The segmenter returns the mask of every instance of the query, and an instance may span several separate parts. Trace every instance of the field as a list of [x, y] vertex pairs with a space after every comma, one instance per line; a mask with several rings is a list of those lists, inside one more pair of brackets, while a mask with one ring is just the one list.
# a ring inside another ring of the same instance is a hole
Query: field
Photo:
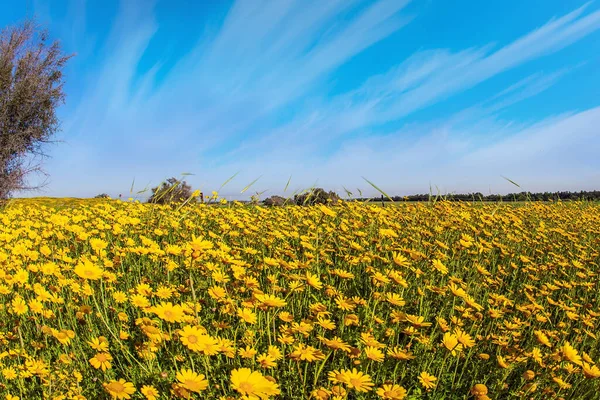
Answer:
[[600, 206], [592, 203], [524, 203], [517, 205], [437, 202], [381, 206], [351, 202], [330, 206], [268, 208], [240, 205], [221, 207], [194, 205], [176, 208], [110, 200], [46, 201], [16, 201], [0, 212], [0, 394], [7, 399], [150, 399], [183, 398], [214, 399], [599, 399], [600, 387], [600, 341], [598, 337], [600, 309]]

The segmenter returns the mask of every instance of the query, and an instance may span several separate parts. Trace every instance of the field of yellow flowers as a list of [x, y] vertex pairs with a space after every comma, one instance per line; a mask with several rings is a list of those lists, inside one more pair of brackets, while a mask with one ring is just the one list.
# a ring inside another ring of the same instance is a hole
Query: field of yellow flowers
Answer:
[[0, 399], [165, 399], [170, 398], [235, 399], [600, 399], [600, 206], [584, 202], [545, 204], [404, 203], [385, 207], [347, 202], [332, 206], [266, 208], [239, 204], [226, 207], [199, 204], [176, 208], [112, 200], [68, 202], [30, 200], [13, 202], [0, 212]]

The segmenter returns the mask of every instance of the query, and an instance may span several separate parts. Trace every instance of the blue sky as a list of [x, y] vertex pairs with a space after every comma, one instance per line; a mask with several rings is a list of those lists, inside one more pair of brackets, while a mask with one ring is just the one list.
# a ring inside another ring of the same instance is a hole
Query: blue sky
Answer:
[[[45, 163], [51, 179], [41, 195], [90, 197], [102, 192], [127, 196], [135, 179], [135, 191], [188, 171], [187, 182], [208, 192], [238, 173], [220, 192], [230, 198], [242, 198], [250, 192], [267, 190], [264, 195], [281, 194], [291, 175], [290, 192], [316, 185], [343, 192], [342, 187], [374, 194], [363, 176], [392, 194], [424, 193], [436, 187], [443, 193], [460, 192], [505, 193], [517, 189], [501, 177], [505, 175], [530, 191], [598, 189], [600, 182], [600, 8], [600, 2], [552, 0], [457, 0], [384, 0], [162, 1], [78, 1], [4, 0], [0, 26], [7, 26], [34, 14], [67, 51], [76, 53], [66, 71], [67, 102], [60, 110], [62, 143], [49, 148], [52, 158]], [[242, 196], [240, 190], [260, 176], [252, 188]]]

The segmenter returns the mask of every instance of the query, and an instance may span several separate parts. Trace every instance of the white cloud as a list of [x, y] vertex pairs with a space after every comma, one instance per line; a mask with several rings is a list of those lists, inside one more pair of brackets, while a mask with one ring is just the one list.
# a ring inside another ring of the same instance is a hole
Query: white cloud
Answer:
[[[409, 127], [386, 137], [372, 137], [349, 141], [338, 151], [326, 160], [312, 159], [300, 159], [290, 150], [253, 166], [242, 162], [214, 171], [222, 177], [238, 168], [244, 171], [238, 178], [240, 184], [251, 181], [261, 171], [269, 171], [255, 187], [259, 191], [267, 189], [280, 193], [291, 171], [302, 171], [304, 178], [300, 183], [292, 178], [292, 188], [299, 189], [309, 187], [316, 179], [321, 185], [343, 192], [343, 185], [351, 189], [358, 186], [371, 195], [378, 193], [359, 178], [364, 175], [386, 191], [399, 194], [428, 193], [430, 184], [438, 187], [445, 193], [479, 191], [486, 194], [490, 188], [495, 193], [519, 190], [501, 177], [506, 176], [520, 184], [526, 191], [596, 189], [600, 171], [600, 162], [596, 156], [600, 150], [600, 137], [597, 133], [597, 127], [600, 123], [600, 106], [580, 113], [551, 117], [533, 125], [524, 127], [504, 126], [501, 121], [485, 123], [470, 131], [464, 124], [456, 126], [447, 121]], [[474, 146], [471, 138], [477, 134], [484, 136], [491, 131], [501, 137]]]

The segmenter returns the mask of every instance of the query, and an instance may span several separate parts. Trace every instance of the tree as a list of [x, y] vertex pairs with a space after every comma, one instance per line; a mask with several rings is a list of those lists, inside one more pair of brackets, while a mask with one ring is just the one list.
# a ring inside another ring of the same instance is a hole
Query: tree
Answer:
[[32, 173], [43, 173], [41, 162], [47, 155], [44, 151], [44, 147], [59, 129], [59, 122], [56, 113], [57, 108], [64, 102], [65, 96], [63, 89], [64, 82], [62, 70], [71, 56], [63, 54], [58, 42], [49, 43], [46, 32], [42, 30], [32, 21], [27, 21], [21, 25], [7, 28], [0, 32], [0, 199], [7, 198], [16, 190], [36, 189], [40, 187], [28, 185], [26, 177]]
[[263, 201], [263, 204], [267, 206], [282, 206], [286, 204], [286, 202], [290, 203], [292, 203], [287, 201], [284, 197], [276, 195], [273, 195]]
[[335, 192], [331, 191], [327, 192], [322, 188], [314, 188], [302, 193], [294, 196], [294, 200], [295, 204], [300, 205], [310, 205], [321, 204], [336, 203], [340, 198]]
[[152, 194], [148, 200], [149, 203], [167, 204], [173, 202], [182, 202], [190, 198], [192, 194], [191, 186], [184, 182], [172, 177], [167, 180], [160, 185], [151, 189], [152, 190]]

